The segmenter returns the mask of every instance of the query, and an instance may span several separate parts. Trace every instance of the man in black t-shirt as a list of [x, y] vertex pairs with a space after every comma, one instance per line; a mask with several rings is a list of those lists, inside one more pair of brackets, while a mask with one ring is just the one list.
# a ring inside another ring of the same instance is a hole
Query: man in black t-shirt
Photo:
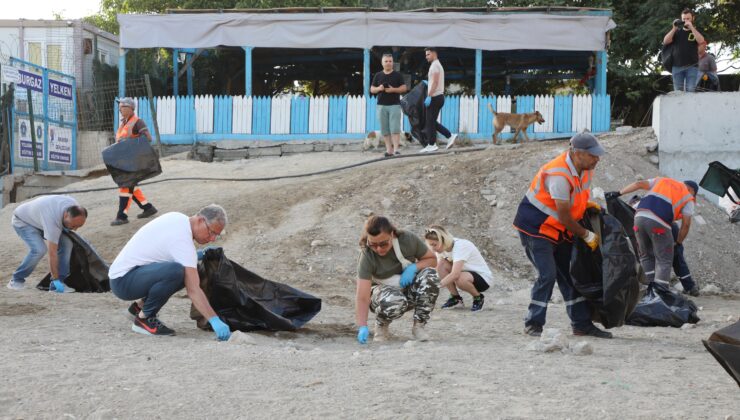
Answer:
[[698, 31], [693, 24], [695, 17], [694, 12], [689, 9], [684, 9], [681, 14], [681, 19], [676, 19], [671, 30], [664, 36], [663, 45], [673, 44], [673, 65], [672, 72], [674, 91], [681, 91], [694, 92], [697, 83], [698, 73], [698, 45], [705, 43], [704, 37]]
[[393, 70], [394, 62], [391, 54], [384, 54], [382, 57], [383, 70], [375, 74], [370, 88], [370, 92], [377, 95], [377, 107], [376, 111], [381, 127], [381, 134], [384, 139], [386, 147], [385, 157], [389, 157], [400, 153], [398, 150], [400, 146], [401, 119], [400, 94], [405, 93], [407, 88], [400, 73]]

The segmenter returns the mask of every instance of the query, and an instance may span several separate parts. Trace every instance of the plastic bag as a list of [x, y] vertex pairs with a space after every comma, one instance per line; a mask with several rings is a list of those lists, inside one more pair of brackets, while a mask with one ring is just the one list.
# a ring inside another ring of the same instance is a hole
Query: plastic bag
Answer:
[[426, 84], [420, 83], [404, 96], [401, 98], [400, 103], [403, 113], [408, 117], [412, 136], [418, 140], [423, 146], [427, 146], [422, 134], [425, 122], [425, 112], [424, 101], [426, 98]]
[[720, 365], [733, 377], [740, 387], [740, 320], [733, 324], [716, 331], [710, 336], [708, 340], [702, 340], [705, 347], [715, 358]]
[[[82, 237], [73, 231], [65, 230], [62, 233], [71, 239], [73, 246], [70, 263], [70, 273], [68, 277], [63, 280], [66, 285], [75, 289], [76, 292], [87, 292], [100, 293], [110, 291], [110, 285], [108, 276], [109, 266], [88, 242]], [[41, 290], [48, 290], [51, 278], [50, 272], [42, 279], [36, 287]]]
[[154, 177], [162, 173], [160, 162], [157, 154], [146, 138], [140, 137], [139, 138], [127, 139], [114, 144], [104, 149], [102, 153], [103, 160], [108, 170], [114, 181], [119, 187], [126, 188], [131, 188], [137, 185], [144, 180]]
[[[222, 248], [212, 248], [205, 251], [203, 259], [198, 265], [201, 285], [213, 309], [232, 330], [248, 331], [265, 329], [278, 331], [298, 329], [314, 317], [321, 309], [321, 299], [308, 294], [286, 285], [264, 279], [225, 257]], [[199, 329], [210, 329], [209, 322], [191, 305], [190, 318], [196, 320]]]
[[593, 252], [581, 238], [576, 238], [571, 256], [570, 273], [575, 289], [589, 301], [593, 309], [593, 320], [601, 323], [606, 329], [623, 325], [627, 316], [634, 308], [639, 298], [638, 265], [636, 257], [620, 222], [610, 215], [587, 213], [588, 217], [582, 218], [582, 223], [587, 229], [600, 233], [601, 245]]
[[697, 315], [698, 308], [693, 301], [684, 297], [679, 293], [670, 289], [666, 286], [654, 282], [649, 285], [644, 295], [627, 319], [627, 324], [631, 325], [640, 326], [680, 327], [686, 323], [697, 323], [700, 319]]

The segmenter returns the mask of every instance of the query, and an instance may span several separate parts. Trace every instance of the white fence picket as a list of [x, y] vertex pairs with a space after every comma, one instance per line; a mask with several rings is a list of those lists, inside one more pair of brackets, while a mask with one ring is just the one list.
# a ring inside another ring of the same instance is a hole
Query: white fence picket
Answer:
[[365, 133], [366, 108], [366, 101], [364, 96], [349, 96], [347, 100], [347, 133]]
[[176, 102], [174, 97], [158, 97], [156, 102], [157, 122], [159, 128], [160, 134], [175, 134], [176, 110]]
[[460, 109], [459, 132], [472, 133], [478, 133], [478, 96], [462, 96], [460, 99]]
[[572, 121], [572, 130], [575, 132], [583, 131], [584, 129], [591, 130], [591, 115], [592, 99], [591, 95], [575, 95], [573, 98]]
[[283, 95], [278, 97], [273, 97], [271, 103], [271, 109], [270, 134], [286, 134], [290, 133], [291, 96], [287, 95]]
[[213, 112], [214, 100], [212, 95], [206, 95], [200, 96], [201, 95], [195, 97], [194, 106], [195, 106], [196, 128], [196, 133], [213, 133]]
[[252, 97], [240, 96], [236, 96], [232, 98], [232, 133], [247, 134], [251, 134], [252, 126]]
[[309, 133], [328, 133], [328, 118], [329, 98], [325, 96], [321, 97], [313, 97], [310, 99], [309, 110]]
[[534, 132], [548, 133], [553, 131], [554, 105], [554, 97], [551, 96], [539, 95], [535, 97], [535, 110], [540, 112], [545, 121], [543, 124], [534, 124]]

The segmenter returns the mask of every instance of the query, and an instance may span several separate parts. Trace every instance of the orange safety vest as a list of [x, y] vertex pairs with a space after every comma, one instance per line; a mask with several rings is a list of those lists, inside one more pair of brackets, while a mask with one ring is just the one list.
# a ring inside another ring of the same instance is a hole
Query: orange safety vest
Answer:
[[642, 209], [649, 210], [669, 225], [675, 221], [682, 218], [681, 213], [686, 204], [691, 201], [695, 201], [695, 199], [684, 183], [670, 178], [657, 177], [653, 186], [648, 193], [640, 202], [637, 208], [638, 213]]
[[136, 115], [132, 115], [126, 123], [121, 123], [117, 131], [116, 136], [116, 142], [120, 142], [122, 140], [130, 138], [136, 138], [140, 137], [140, 133], [134, 134], [133, 131], [134, 125], [140, 120]]
[[563, 176], [571, 186], [570, 201], [571, 206], [570, 213], [572, 218], [577, 222], [583, 218], [590, 196], [590, 185], [593, 175], [592, 170], [584, 170], [579, 177], [575, 168], [569, 165], [567, 158], [568, 152], [566, 151], [540, 168], [531, 183], [528, 191], [519, 206], [514, 222], [514, 227], [526, 234], [544, 238], [558, 243], [563, 239], [569, 240], [572, 236], [558, 218], [555, 201], [545, 187], [545, 181], [548, 176]]

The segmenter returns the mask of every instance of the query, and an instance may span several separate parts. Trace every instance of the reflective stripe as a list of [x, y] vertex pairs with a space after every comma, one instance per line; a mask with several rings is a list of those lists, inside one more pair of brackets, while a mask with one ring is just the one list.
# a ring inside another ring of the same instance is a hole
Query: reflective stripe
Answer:
[[536, 193], [533, 191], [528, 191], [526, 194], [527, 199], [529, 200], [531, 204], [544, 213], [558, 220], [557, 212], [553, 210], [541, 202], [536, 198]]
[[681, 280], [691, 277], [691, 275], [689, 274], [681, 277], [680, 278]]
[[655, 273], [655, 271], [651, 271], [643, 273], [646, 275], [650, 275]]
[[687, 202], [691, 200], [693, 197], [690, 193], [680, 199], [673, 207], [674, 211], [674, 213], [680, 208], [684, 206]]
[[581, 302], [586, 301], [585, 297], [582, 297], [582, 296], [573, 300], [567, 301], [564, 302], [566, 306], [571, 306], [577, 303]]
[[548, 306], [546, 302], [537, 301], [535, 300], [531, 300], [530, 304], [534, 304], [534, 305], [542, 307], [547, 308], [547, 305]]
[[663, 285], [669, 286], [670, 285], [669, 281], [662, 280], [656, 279], [654, 279], [654, 282], [659, 283]]

